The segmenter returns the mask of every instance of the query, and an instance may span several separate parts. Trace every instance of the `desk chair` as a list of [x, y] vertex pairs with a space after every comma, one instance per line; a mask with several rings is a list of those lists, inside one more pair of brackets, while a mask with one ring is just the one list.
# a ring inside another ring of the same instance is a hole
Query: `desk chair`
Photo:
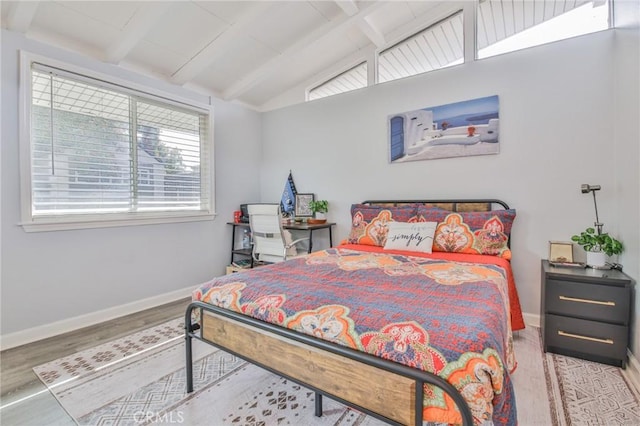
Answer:
[[296, 248], [296, 244], [305, 240], [309, 240], [309, 237], [292, 240], [291, 233], [282, 228], [282, 220], [279, 204], [251, 204], [246, 208], [248, 209], [250, 229], [252, 234], [253, 246], [252, 255], [255, 261], [260, 262], [273, 263], [282, 261], [299, 256]]

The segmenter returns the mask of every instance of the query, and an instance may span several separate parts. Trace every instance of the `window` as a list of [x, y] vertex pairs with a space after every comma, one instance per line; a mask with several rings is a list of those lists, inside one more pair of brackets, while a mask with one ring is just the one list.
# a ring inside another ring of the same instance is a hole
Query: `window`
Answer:
[[541, 0], [537, 1], [525, 0], [484, 0], [479, 3], [477, 18], [477, 34], [478, 58], [484, 58], [504, 53], [518, 50], [609, 28], [609, 5], [607, 0], [586, 1], [564, 0]]
[[43, 230], [79, 227], [109, 226], [144, 222], [149, 223], [203, 219], [212, 213], [210, 144], [210, 110], [176, 101], [90, 76], [85, 70], [82, 74], [25, 57], [23, 77], [28, 84], [23, 85], [23, 99], [29, 111], [22, 126], [26, 131], [21, 143], [29, 145], [22, 165], [30, 172], [23, 176], [23, 220], [26, 230]]
[[[525, 48], [607, 29], [612, 27], [610, 13], [612, 0], [480, 0], [474, 7], [477, 20], [475, 40], [471, 40], [475, 34], [464, 33], [463, 11], [459, 11], [390, 47], [377, 54], [377, 82], [382, 83], [463, 63], [465, 38], [468, 46], [474, 42], [477, 47], [476, 58], [480, 59]], [[307, 101], [366, 86], [366, 62], [309, 91]], [[360, 68], [365, 69], [360, 85], [347, 88], [340, 79], [350, 77]], [[465, 8], [467, 12], [471, 11], [471, 6]], [[453, 1], [451, 7], [457, 7]]]
[[462, 10], [441, 21], [381, 52], [378, 58], [378, 79], [380, 83], [394, 80], [462, 63], [464, 59], [463, 42], [463, 21]]
[[318, 86], [310, 90], [308, 96], [308, 100], [313, 100], [346, 92], [362, 88], [367, 86], [367, 63], [363, 62]]

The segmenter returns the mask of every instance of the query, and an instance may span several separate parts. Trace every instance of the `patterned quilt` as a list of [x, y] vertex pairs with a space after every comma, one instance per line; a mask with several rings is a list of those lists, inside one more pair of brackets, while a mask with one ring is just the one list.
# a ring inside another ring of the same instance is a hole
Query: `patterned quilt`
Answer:
[[[406, 365], [435, 373], [452, 383], [461, 393], [471, 408], [476, 424], [512, 425], [517, 423], [515, 402], [510, 373], [515, 367], [511, 335], [507, 272], [501, 264], [461, 262], [455, 260], [456, 254], [446, 253], [434, 258], [394, 253], [380, 253], [340, 247], [312, 253], [307, 256], [217, 278], [200, 286], [193, 294], [193, 299], [219, 306]], [[461, 418], [452, 400], [439, 389], [425, 385], [424, 420], [446, 423], [461, 423]]]

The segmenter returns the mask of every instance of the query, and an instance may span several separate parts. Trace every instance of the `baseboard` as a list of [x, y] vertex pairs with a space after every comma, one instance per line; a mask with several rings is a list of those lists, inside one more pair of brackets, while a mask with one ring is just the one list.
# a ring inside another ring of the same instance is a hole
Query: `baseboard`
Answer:
[[535, 314], [523, 313], [523, 318], [526, 326], [527, 325], [528, 325], [540, 328], [540, 316], [539, 314]]
[[0, 336], [0, 348], [4, 350], [72, 331], [85, 327], [151, 308], [168, 303], [190, 296], [195, 287], [192, 286], [182, 289], [106, 309], [40, 326]]
[[627, 369], [623, 370], [623, 374], [628, 380], [635, 389], [638, 394], [640, 394], [640, 363], [638, 359], [634, 355], [631, 351], [628, 351], [628, 360]]

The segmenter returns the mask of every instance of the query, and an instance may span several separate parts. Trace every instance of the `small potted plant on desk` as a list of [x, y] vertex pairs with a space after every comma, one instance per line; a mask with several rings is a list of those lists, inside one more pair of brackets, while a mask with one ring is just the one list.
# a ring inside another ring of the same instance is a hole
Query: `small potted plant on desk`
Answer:
[[571, 240], [582, 246], [587, 253], [587, 265], [597, 269], [609, 269], [606, 263], [606, 256], [610, 256], [619, 254], [624, 250], [621, 242], [613, 238], [606, 233], [597, 233], [593, 227], [589, 227], [578, 235], [572, 235]]
[[326, 214], [328, 211], [328, 200], [318, 200], [310, 202], [310, 208], [314, 214], [314, 218], [307, 219], [307, 223], [312, 224], [322, 224], [326, 222]]

